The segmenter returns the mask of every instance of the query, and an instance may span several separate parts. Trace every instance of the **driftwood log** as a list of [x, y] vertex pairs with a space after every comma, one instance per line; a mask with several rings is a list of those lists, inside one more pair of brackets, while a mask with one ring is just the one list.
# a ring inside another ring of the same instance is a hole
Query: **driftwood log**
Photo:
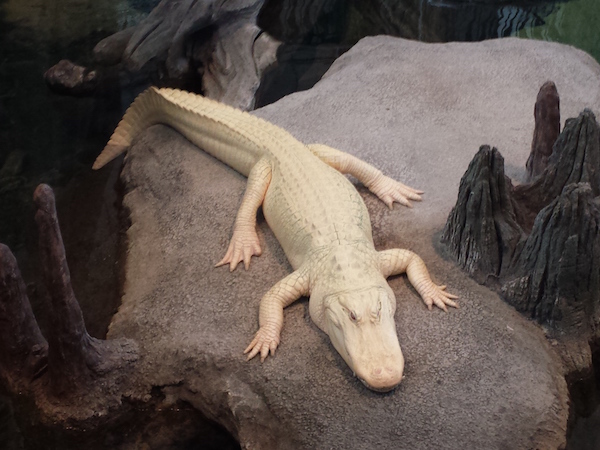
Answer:
[[588, 341], [594, 345], [600, 338], [600, 165], [600, 128], [591, 110], [585, 110], [576, 118], [567, 120], [563, 131], [553, 142], [558, 126], [558, 96], [553, 83], [546, 83], [540, 91], [535, 109], [536, 125], [532, 149], [527, 168], [533, 181], [515, 187], [504, 173], [504, 162], [499, 150], [482, 145], [460, 182], [458, 199], [448, 218], [442, 237], [452, 255], [463, 269], [479, 282], [497, 289], [504, 299], [525, 315], [546, 326], [551, 337], [578, 343], [575, 347], [584, 348], [587, 357], [581, 358], [577, 355], [565, 355], [572, 369], [581, 371], [592, 363]]
[[[532, 1], [517, 14], [507, 18], [498, 16], [497, 9], [480, 5], [472, 8], [454, 8], [466, 0], [447, 0], [449, 8], [440, 8], [439, 2], [380, 0], [365, 2], [349, 2], [338, 0], [241, 0], [228, 2], [179, 0], [162, 0], [142, 23], [118, 32], [99, 42], [94, 49], [94, 67], [84, 67], [64, 59], [47, 71], [45, 78], [52, 90], [69, 95], [89, 95], [130, 85], [134, 86], [152, 84], [188, 89], [249, 111], [256, 104], [265, 105], [293, 92], [310, 88], [319, 80], [336, 58], [365, 36], [389, 35], [429, 42], [478, 41], [497, 36], [499, 26], [504, 30], [518, 30], [530, 23], [541, 20], [552, 11], [545, 0]], [[446, 26], [452, 23], [470, 24], [475, 21], [483, 26]], [[480, 0], [480, 4], [506, 2], [511, 0]], [[505, 27], [507, 19], [511, 27]]]
[[0, 245], [0, 326], [0, 377], [11, 390], [24, 393], [34, 393], [38, 405], [43, 409], [46, 402], [54, 403], [58, 398], [67, 401], [75, 399], [79, 406], [88, 401], [101, 412], [104, 399], [103, 393], [114, 390], [119, 384], [115, 379], [127, 376], [128, 368], [137, 360], [137, 346], [133, 341], [124, 339], [106, 341], [93, 338], [87, 332], [79, 305], [74, 294], [56, 212], [54, 194], [48, 185], [39, 185], [34, 194], [39, 241], [44, 280], [49, 300], [48, 309], [51, 324], [46, 341], [42, 335], [31, 309], [24, 284], [15, 259], [7, 246]]
[[53, 91], [75, 95], [88, 95], [99, 89], [107, 89], [107, 84], [155, 84], [183, 88], [194, 91], [201, 91], [206, 96], [245, 110], [253, 109], [255, 93], [259, 86], [262, 74], [276, 59], [276, 53], [279, 43], [258, 27], [257, 18], [264, 0], [244, 0], [233, 2], [174, 0], [162, 0], [142, 23], [106, 38], [98, 43], [94, 50], [95, 68], [85, 68], [64, 59], [45, 73], [46, 82]]

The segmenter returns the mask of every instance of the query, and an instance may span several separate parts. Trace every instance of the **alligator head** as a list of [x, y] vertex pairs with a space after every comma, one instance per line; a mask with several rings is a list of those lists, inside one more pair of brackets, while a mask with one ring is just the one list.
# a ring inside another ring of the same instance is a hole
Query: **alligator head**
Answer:
[[380, 271], [376, 252], [371, 248], [351, 246], [338, 246], [323, 256], [314, 273], [309, 305], [311, 317], [315, 324], [330, 337], [332, 344], [357, 376], [368, 388], [378, 391], [389, 391], [398, 385], [403, 377], [404, 360], [397, 336], [394, 318], [396, 303], [394, 294]]
[[334, 346], [358, 378], [370, 389], [383, 392], [391, 390], [401, 382], [404, 366], [404, 358], [399, 344], [394, 321], [395, 301], [388, 290], [378, 286], [333, 294], [324, 298], [323, 330], [328, 334]]

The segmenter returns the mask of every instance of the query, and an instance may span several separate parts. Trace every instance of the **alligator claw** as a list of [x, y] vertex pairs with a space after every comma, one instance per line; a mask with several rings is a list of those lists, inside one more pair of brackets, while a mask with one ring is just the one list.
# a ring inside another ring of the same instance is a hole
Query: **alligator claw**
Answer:
[[249, 268], [252, 256], [260, 256], [262, 252], [259, 240], [255, 230], [241, 229], [235, 229], [227, 251], [223, 259], [214, 266], [218, 267], [226, 264], [230, 264], [230, 271], [234, 270], [240, 262], [243, 262], [246, 270]]
[[248, 347], [244, 350], [244, 354], [248, 354], [247, 360], [250, 360], [260, 353], [261, 361], [263, 363], [270, 352], [273, 357], [274, 355], [279, 343], [279, 337], [274, 335], [272, 331], [265, 328], [266, 327], [261, 327]]
[[423, 296], [423, 300], [430, 311], [433, 309], [433, 304], [448, 313], [447, 305], [458, 309], [459, 305], [452, 299], [457, 299], [458, 296], [449, 293], [445, 291], [446, 287], [444, 284], [439, 286], [433, 283], [430, 288]]
[[421, 195], [425, 192], [410, 187], [404, 184], [384, 175], [380, 175], [376, 181], [369, 186], [369, 189], [376, 195], [391, 209], [393, 208], [393, 203], [396, 202], [401, 204], [407, 207], [412, 208], [410, 200], [417, 201], [422, 201]]

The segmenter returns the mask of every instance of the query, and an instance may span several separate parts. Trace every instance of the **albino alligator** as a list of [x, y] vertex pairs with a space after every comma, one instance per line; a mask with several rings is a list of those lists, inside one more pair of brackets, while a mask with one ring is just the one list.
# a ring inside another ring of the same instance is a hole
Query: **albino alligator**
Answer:
[[420, 200], [420, 192], [391, 179], [361, 160], [335, 149], [322, 145], [304, 145], [284, 130], [264, 120], [201, 96], [177, 90], [151, 88], [139, 95], [128, 110], [94, 165], [96, 170], [127, 149], [138, 134], [151, 124], [162, 123], [171, 126], [196, 145], [248, 178], [248, 185], [236, 218], [232, 239], [225, 256], [216, 266], [229, 264], [232, 271], [242, 260], [247, 270], [252, 256], [262, 254], [255, 227], [257, 210], [262, 205], [265, 218], [295, 270], [266, 292], [260, 303], [258, 332], [245, 351], [250, 359], [260, 353], [262, 361], [278, 347], [283, 321], [283, 309], [302, 296], [310, 296], [309, 307], [311, 318], [321, 330], [328, 334], [334, 346], [357, 376], [369, 388], [380, 391], [391, 390], [401, 381], [404, 363], [396, 332], [394, 317], [396, 302], [394, 294], [385, 279], [389, 276], [406, 272], [410, 281], [431, 311], [433, 304], [446, 311], [448, 305], [455, 307], [454, 296], [432, 282], [423, 261], [409, 250], [394, 249], [377, 252], [374, 247], [369, 216], [364, 202], [354, 187], [343, 174], [352, 174], [390, 207], [395, 201], [410, 207], [410, 200]]

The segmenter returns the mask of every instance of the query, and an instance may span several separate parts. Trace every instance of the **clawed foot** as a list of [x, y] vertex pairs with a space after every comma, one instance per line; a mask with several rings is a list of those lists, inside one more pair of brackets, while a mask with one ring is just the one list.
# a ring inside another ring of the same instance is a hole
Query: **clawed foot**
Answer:
[[397, 202], [407, 207], [412, 208], [410, 200], [417, 201], [422, 201], [421, 194], [425, 193], [423, 191], [417, 190], [403, 184], [391, 178], [381, 174], [368, 186], [369, 190], [379, 197], [391, 210], [393, 207], [393, 203]]
[[230, 264], [230, 271], [234, 271], [238, 264], [243, 261], [246, 271], [249, 267], [252, 256], [260, 256], [262, 252], [257, 234], [254, 228], [250, 229], [235, 229], [225, 256], [215, 267], [218, 267], [226, 264]]
[[438, 286], [432, 282], [430, 287], [422, 296], [423, 300], [431, 312], [434, 304], [438, 307], [446, 312], [448, 311], [447, 306], [451, 306], [458, 309], [458, 304], [451, 299], [458, 299], [458, 296], [449, 293], [445, 291], [446, 287], [445, 285]]
[[266, 358], [270, 352], [273, 357], [279, 342], [279, 333], [274, 332], [273, 330], [266, 327], [261, 327], [256, 334], [253, 340], [247, 348], [245, 349], [244, 354], [248, 354], [247, 360], [251, 360], [255, 356], [260, 353], [261, 361], [262, 363]]

